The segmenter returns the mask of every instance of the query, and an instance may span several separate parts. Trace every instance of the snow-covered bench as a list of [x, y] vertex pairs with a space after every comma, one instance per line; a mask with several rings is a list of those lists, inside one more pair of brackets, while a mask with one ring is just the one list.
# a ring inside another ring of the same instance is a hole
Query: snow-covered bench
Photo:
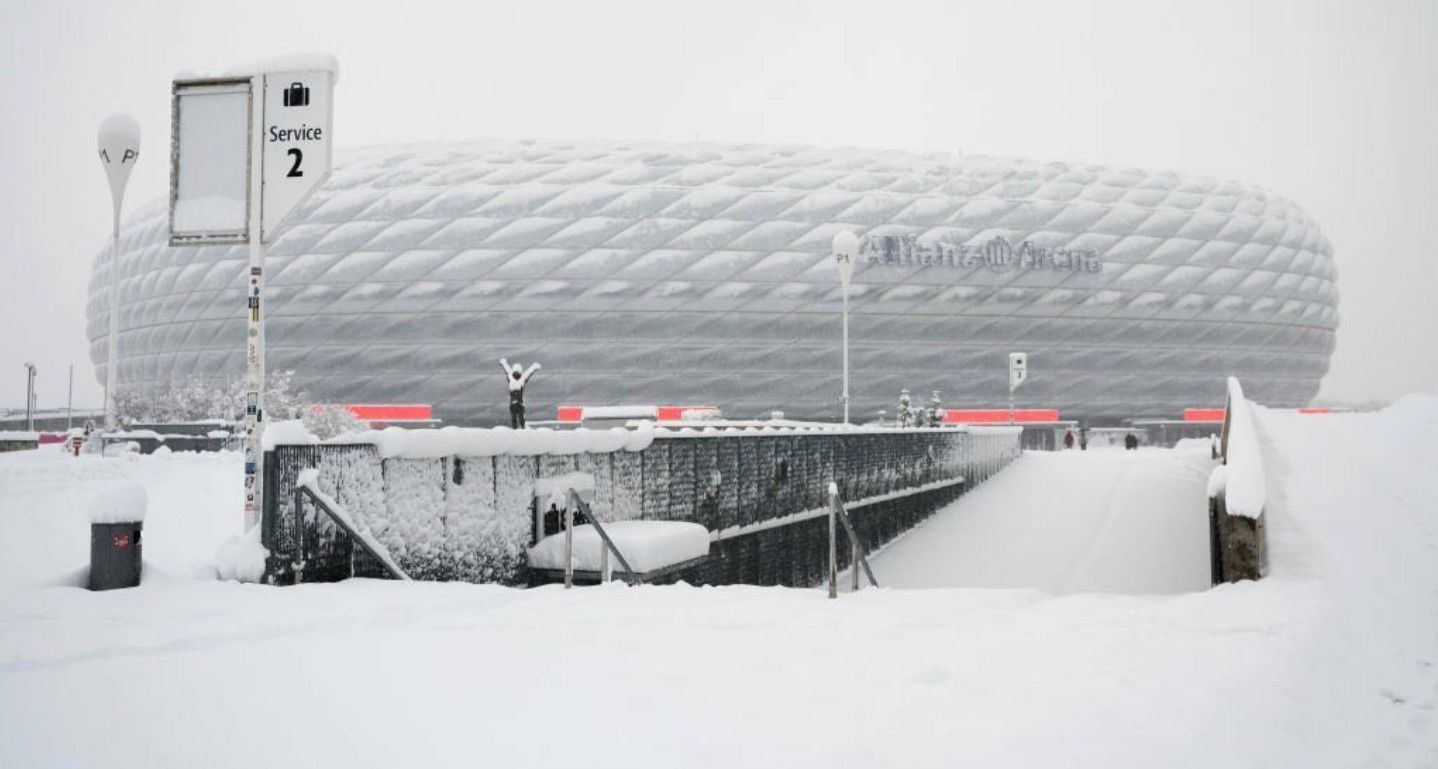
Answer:
[[[593, 476], [576, 472], [554, 477], [537, 479], [534, 486], [537, 542], [528, 550], [528, 563], [532, 578], [542, 581], [563, 580], [568, 587], [574, 580], [600, 582], [615, 578], [632, 583], [648, 582], [695, 565], [709, 557], [710, 533], [704, 526], [693, 522], [635, 520], [604, 523], [598, 519], [584, 498], [584, 493], [593, 490]], [[542, 537], [544, 514], [551, 509], [567, 512], [560, 520], [561, 532]], [[575, 513], [581, 514], [589, 523], [573, 526]]]
[[[702, 525], [690, 522], [631, 520], [600, 524], [628, 565], [628, 571], [619, 565], [597, 528], [589, 523], [573, 528], [573, 565], [575, 578], [584, 581], [602, 581], [606, 568], [610, 569], [613, 578], [631, 582], [646, 582], [697, 564], [709, 556], [710, 532]], [[528, 551], [528, 562], [531, 570], [550, 578], [562, 578], [566, 567], [566, 534], [562, 532], [544, 538]]]

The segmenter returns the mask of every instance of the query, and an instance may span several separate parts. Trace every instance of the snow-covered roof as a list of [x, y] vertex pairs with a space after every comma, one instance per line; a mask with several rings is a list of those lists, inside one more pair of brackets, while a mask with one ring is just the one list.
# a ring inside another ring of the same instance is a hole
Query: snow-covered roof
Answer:
[[289, 72], [320, 71], [329, 72], [337, 82], [339, 74], [339, 67], [337, 59], [333, 54], [321, 52], [311, 52], [275, 56], [248, 62], [221, 66], [210, 69], [187, 69], [176, 72], [174, 80], [198, 80], [238, 78], [273, 72]]
[[[508, 424], [507, 394], [499, 379], [498, 358], [545, 364], [525, 390], [530, 419], [554, 418], [559, 404], [684, 403], [716, 405], [732, 418], [783, 413], [803, 420], [839, 418], [841, 289], [829, 249], [837, 231], [851, 230], [863, 243], [850, 285], [852, 414], [863, 421], [895, 407], [900, 389], [942, 390], [946, 403], [998, 408], [1009, 395], [1000, 373], [1010, 351], [1028, 352], [1031, 373], [1019, 403], [1081, 417], [1180, 413], [1185, 406], [1220, 404], [1224, 372], [1248, 371], [1248, 389], [1274, 405], [1300, 405], [1315, 393], [1327, 368], [1338, 317], [1331, 247], [1321, 228], [1296, 204], [1249, 184], [1130, 168], [850, 147], [633, 141], [479, 140], [337, 149], [334, 171], [268, 249], [269, 368], [295, 370], [295, 386], [326, 402], [357, 403], [393, 398], [433, 404], [436, 417], [450, 423]], [[243, 247], [169, 247], [166, 198], [136, 209], [121, 233], [123, 370], [140, 387], [191, 374], [221, 381], [242, 366], [243, 341], [235, 338], [234, 294], [248, 259]], [[109, 302], [108, 248], [97, 255], [87, 310], [94, 363], [103, 369]], [[1039, 269], [1034, 250], [1093, 253], [1099, 270]]]

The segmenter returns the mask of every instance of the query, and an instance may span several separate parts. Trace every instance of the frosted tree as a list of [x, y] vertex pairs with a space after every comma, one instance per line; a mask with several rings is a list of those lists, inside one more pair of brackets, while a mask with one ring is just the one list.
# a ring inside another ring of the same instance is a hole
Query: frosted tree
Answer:
[[[192, 376], [179, 381], [171, 380], [158, 382], [147, 388], [120, 385], [116, 390], [115, 398], [117, 419], [123, 424], [154, 422], [186, 422], [219, 419], [235, 423], [243, 419], [247, 389], [243, 379], [234, 379], [223, 385], [202, 377]], [[306, 402], [306, 395], [294, 387], [292, 369], [273, 372], [267, 378], [266, 400], [269, 419], [294, 419]]]
[[368, 423], [358, 418], [347, 407], [336, 405], [315, 405], [302, 409], [301, 419], [308, 432], [323, 440], [347, 433], [368, 429]]
[[[269, 371], [266, 378], [265, 403], [265, 421], [277, 421], [298, 418], [308, 399], [307, 394], [295, 388], [293, 381], [294, 370]], [[224, 414], [220, 417], [237, 423], [244, 418], [248, 388], [244, 378], [235, 378], [229, 382], [224, 400]]]

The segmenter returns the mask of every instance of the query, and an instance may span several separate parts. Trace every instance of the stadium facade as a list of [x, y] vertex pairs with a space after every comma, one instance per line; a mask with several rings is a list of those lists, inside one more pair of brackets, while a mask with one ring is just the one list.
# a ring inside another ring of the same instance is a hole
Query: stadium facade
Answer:
[[[937, 389], [948, 406], [997, 407], [1007, 403], [1007, 353], [1027, 351], [1031, 378], [1018, 394], [1019, 406], [1058, 408], [1065, 419], [1175, 416], [1186, 407], [1222, 404], [1226, 375], [1237, 375], [1257, 402], [1297, 407], [1315, 396], [1334, 347], [1338, 297], [1329, 241], [1298, 205], [1249, 185], [1133, 169], [972, 156], [803, 146], [495, 141], [371, 148], [338, 155], [335, 172], [269, 250], [268, 366], [296, 371], [296, 382], [321, 402], [432, 402], [438, 417], [454, 423], [504, 422], [508, 403], [497, 359], [544, 364], [527, 391], [533, 418], [552, 416], [557, 404], [712, 404], [739, 418], [783, 410], [789, 417], [836, 418], [840, 411], [840, 293], [829, 242], [840, 228], [859, 234], [862, 247], [850, 292], [853, 412], [857, 421], [893, 408], [902, 387], [921, 401]], [[245, 247], [169, 247], [165, 204], [158, 200], [133, 214], [121, 239], [120, 383], [142, 389], [199, 375], [219, 382], [243, 375]], [[88, 308], [92, 363], [103, 378], [106, 351], [109, 249], [95, 257]]]

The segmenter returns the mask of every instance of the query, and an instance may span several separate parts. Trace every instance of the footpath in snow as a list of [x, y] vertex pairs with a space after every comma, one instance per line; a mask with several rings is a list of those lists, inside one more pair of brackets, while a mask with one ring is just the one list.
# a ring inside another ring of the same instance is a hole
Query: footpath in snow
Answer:
[[1056, 594], [1084, 592], [1173, 593], [1208, 589], [1210, 580], [1206, 483], [1214, 463], [1206, 444], [1189, 448], [1124, 450], [1112, 448], [1028, 453], [965, 497], [885, 547], [870, 560], [880, 585], [897, 588], [970, 587], [1033, 588]]
[[[1258, 410], [1256, 422], [1266, 455], [1271, 576], [1262, 581], [1169, 595], [983, 588], [878, 589], [828, 600], [821, 589], [609, 585], [571, 590], [361, 580], [283, 588], [215, 581], [213, 556], [241, 519], [239, 457], [69, 458], [41, 451], [0, 457], [0, 767], [249, 767], [274, 765], [368, 767], [481, 765], [621, 767], [1300, 767], [1438, 767], [1438, 482], [1438, 398], [1410, 398], [1383, 413], [1311, 416]], [[133, 478], [147, 489], [146, 578], [142, 587], [96, 594], [71, 586], [85, 559], [88, 495], [116, 478]], [[1063, 462], [1108, 461], [1093, 451], [1077, 460], [1034, 456], [990, 482], [1065, 474]], [[1054, 578], [1101, 587], [1096, 557], [1072, 559]], [[1111, 488], [1119, 497], [1146, 493], [1118, 472]], [[1115, 522], [1115, 508], [1093, 508], [1099, 530]], [[1136, 472], [1147, 456], [1109, 457]]]

